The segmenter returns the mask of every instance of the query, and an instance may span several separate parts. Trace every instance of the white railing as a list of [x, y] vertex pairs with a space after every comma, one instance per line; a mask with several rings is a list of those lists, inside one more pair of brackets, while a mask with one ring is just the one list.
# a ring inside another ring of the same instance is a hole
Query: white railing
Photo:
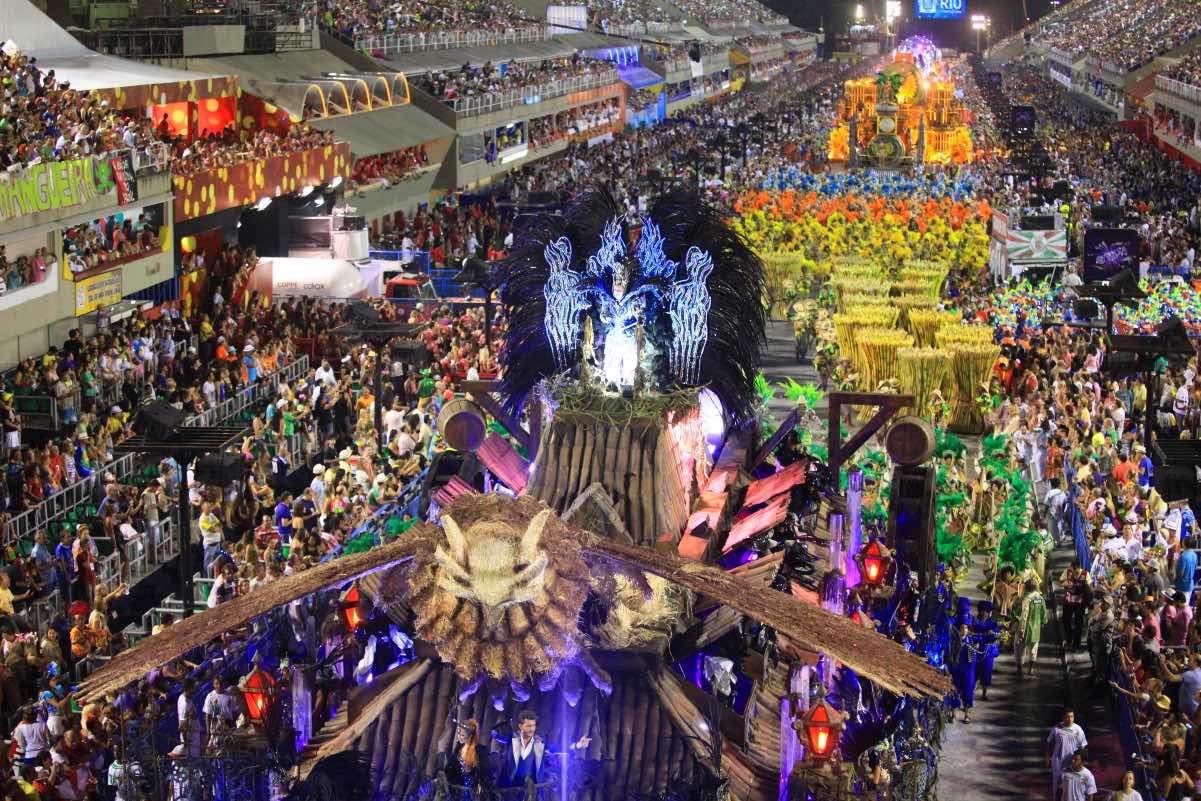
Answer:
[[186, 420], [185, 425], [192, 426], [213, 426], [225, 423], [260, 401], [267, 400], [274, 396], [282, 383], [289, 383], [308, 372], [309, 362], [307, 355], [302, 355], [293, 361], [271, 374], [260, 378], [252, 385], [241, 390], [233, 396], [202, 412], [191, 416]]
[[605, 32], [613, 35], [630, 36], [665, 33], [673, 31], [682, 30], [683, 23], [679, 21], [638, 22], [628, 23], [612, 23], [607, 21], [602, 23], [602, 28]]
[[1053, 46], [1048, 49], [1049, 56], [1054, 60], [1066, 66], [1071, 67], [1076, 60], [1076, 56], [1071, 52]]
[[457, 116], [474, 116], [515, 106], [533, 104], [576, 92], [603, 86], [618, 84], [618, 76], [615, 70], [593, 75], [578, 76], [504, 91], [451, 99], [442, 99], [443, 103], [454, 110]]
[[[111, 463], [94, 469], [89, 477], [67, 486], [38, 505], [11, 518], [4, 529], [3, 544], [8, 545], [31, 537], [37, 530], [45, 528], [78, 507], [87, 506], [91, 500], [91, 491], [104, 474], [111, 473], [122, 484], [136, 471], [136, 454], [123, 454]], [[302, 355], [293, 361], [213, 408], [187, 418], [185, 426], [216, 426], [229, 421], [257, 402], [268, 399], [278, 392], [281, 382], [291, 383], [309, 371], [308, 355]]]
[[547, 38], [547, 29], [544, 24], [500, 31], [436, 31], [425, 33], [384, 34], [359, 36], [355, 38], [354, 48], [386, 56], [423, 51], [465, 48], [543, 41]]
[[1155, 79], [1156, 89], [1179, 97], [1194, 103], [1201, 104], [1201, 86], [1190, 84], [1158, 74]]
[[135, 171], [141, 171], [162, 172], [167, 170], [170, 164], [172, 153], [170, 146], [165, 143], [156, 141], [149, 144], [145, 147], [133, 150], [133, 159]]
[[[120, 483], [124, 481], [135, 471], [135, 454], [124, 454], [108, 464], [94, 469], [90, 476], [65, 487], [36, 506], [11, 518], [4, 529], [3, 542], [6, 546], [31, 537], [38, 529], [43, 529], [77, 507], [90, 503], [92, 490], [105, 473], [112, 473]], [[72, 454], [64, 454], [65, 458], [73, 458]]]

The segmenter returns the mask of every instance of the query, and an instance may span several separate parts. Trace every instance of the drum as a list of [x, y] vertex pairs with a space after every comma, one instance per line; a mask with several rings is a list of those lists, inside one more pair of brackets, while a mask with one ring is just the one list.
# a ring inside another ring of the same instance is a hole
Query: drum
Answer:
[[473, 452], [481, 446], [487, 434], [484, 413], [476, 403], [465, 398], [456, 398], [446, 403], [438, 414], [436, 425], [446, 443], [456, 450]]
[[913, 416], [904, 416], [895, 420], [885, 436], [885, 449], [894, 463], [905, 466], [916, 466], [926, 461], [933, 454], [936, 442], [934, 429], [931, 423], [925, 419]]

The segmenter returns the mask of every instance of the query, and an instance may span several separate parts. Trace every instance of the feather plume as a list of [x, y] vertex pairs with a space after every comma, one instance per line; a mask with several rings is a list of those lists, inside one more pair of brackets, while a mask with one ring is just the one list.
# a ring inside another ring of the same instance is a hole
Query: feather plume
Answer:
[[[707, 319], [707, 336], [696, 384], [709, 386], [718, 396], [732, 424], [750, 420], [755, 408], [754, 382], [765, 345], [764, 269], [760, 260], [718, 210], [703, 203], [696, 195], [678, 187], [661, 196], [648, 211], [647, 240], [625, 253], [646, 261], [643, 280], [664, 282], [668, 286], [684, 277], [680, 272], [692, 247], [710, 256], [714, 267], [705, 282], [711, 304]], [[537, 384], [556, 372], [556, 358], [547, 334], [545, 286], [552, 270], [547, 262], [548, 246], [564, 237], [571, 244], [569, 269], [595, 282], [605, 280], [589, 268], [589, 257], [599, 249], [606, 227], [620, 217], [623, 242], [629, 243], [629, 223], [621, 207], [606, 189], [599, 188], [577, 196], [563, 214], [536, 216], [515, 233], [517, 243], [511, 256], [499, 265], [498, 286], [510, 329], [499, 359], [503, 367], [500, 390], [509, 411], [516, 413]], [[645, 322], [648, 341], [666, 343], [672, 339], [671, 323], [650, 294]], [[668, 348], [655, 349], [653, 372], [663, 390], [670, 383], [664, 355]], [[578, 368], [579, 352], [575, 347], [568, 353], [560, 350], [558, 368], [565, 373]], [[557, 260], [563, 258], [564, 248], [553, 248]], [[651, 254], [662, 255], [652, 265]]]

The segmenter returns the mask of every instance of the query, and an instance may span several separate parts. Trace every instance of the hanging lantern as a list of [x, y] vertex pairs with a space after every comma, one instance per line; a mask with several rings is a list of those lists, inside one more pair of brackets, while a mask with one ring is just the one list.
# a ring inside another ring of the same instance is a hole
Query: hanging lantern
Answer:
[[818, 760], [825, 760], [833, 755], [844, 727], [844, 718], [840, 712], [825, 701], [824, 685], [819, 684], [817, 697], [815, 702], [804, 716], [794, 727], [803, 729], [807, 755]]
[[855, 557], [861, 577], [865, 583], [875, 586], [882, 584], [886, 573], [891, 561], [887, 551], [873, 538], [865, 545]]
[[356, 631], [363, 622], [363, 618], [360, 608], [361, 596], [356, 582], [342, 595], [340, 600], [343, 617], [351, 632]]
[[267, 717], [271, 707], [275, 701], [277, 680], [269, 674], [265, 672], [256, 664], [255, 669], [241, 682], [241, 690], [249, 717], [253, 722], [262, 724]]

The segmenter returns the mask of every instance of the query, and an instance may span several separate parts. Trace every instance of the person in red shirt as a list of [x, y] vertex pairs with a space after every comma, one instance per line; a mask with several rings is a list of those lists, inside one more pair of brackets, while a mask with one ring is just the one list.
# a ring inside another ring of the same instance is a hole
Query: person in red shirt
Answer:
[[1138, 465], [1128, 456], [1114, 466], [1112, 473], [1113, 477], [1120, 483], [1125, 484], [1132, 480], [1138, 473]]
[[1053, 438], [1047, 450], [1046, 462], [1044, 472], [1044, 476], [1061, 476], [1063, 469], [1063, 461], [1065, 453], [1058, 438]]

